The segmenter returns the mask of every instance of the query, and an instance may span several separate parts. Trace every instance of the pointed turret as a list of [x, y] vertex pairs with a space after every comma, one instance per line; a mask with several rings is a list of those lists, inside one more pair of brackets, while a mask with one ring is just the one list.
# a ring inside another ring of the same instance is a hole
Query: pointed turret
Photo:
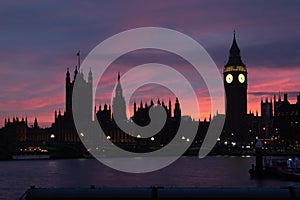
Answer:
[[70, 75], [69, 68], [67, 68], [66, 77], [66, 82], [69, 83], [70, 83]]
[[228, 61], [226, 65], [225, 66], [225, 67], [234, 66], [234, 67], [239, 66], [245, 67], [245, 64], [242, 62], [240, 54], [240, 50], [238, 46], [236, 40], [236, 36], [234, 31], [233, 41], [229, 52], [230, 52], [229, 60]]
[[165, 107], [165, 104], [163, 98], [162, 101], [162, 106]]
[[154, 104], [153, 99], [151, 99], [150, 104], [150, 106], [153, 106]]
[[141, 99], [140, 104], [140, 109], [143, 109], [143, 103]]
[[179, 101], [177, 97], [176, 96], [176, 100], [174, 112], [174, 117], [176, 120], [180, 120], [181, 116], [181, 110]]
[[37, 119], [35, 116], [34, 124], [34, 128], [38, 128], [38, 124]]
[[113, 115], [114, 120], [116, 120], [117, 117], [119, 119], [117, 120], [123, 121], [127, 120], [126, 112], [126, 108], [125, 99], [124, 99], [121, 85], [120, 78], [120, 74], [118, 71], [117, 87], [116, 85], [115, 97], [113, 99], [113, 103], [112, 107]]
[[136, 105], [136, 101], [134, 101], [134, 116], [136, 113], [137, 109]]
[[93, 82], [93, 78], [91, 68], [90, 68], [88, 76], [88, 83], [92, 83]]
[[158, 97], [157, 104], [158, 105], [160, 105], [161, 104], [159, 99]]
[[118, 72], [117, 84], [115, 96], [118, 97], [122, 97], [123, 96], [122, 91], [122, 89], [120, 81], [120, 73]]
[[74, 80], [75, 80], [78, 73], [77, 65], [76, 67], [75, 65], [74, 76]]
[[168, 112], [169, 118], [171, 118], [172, 108], [172, 106], [170, 98], [169, 99], [169, 103]]

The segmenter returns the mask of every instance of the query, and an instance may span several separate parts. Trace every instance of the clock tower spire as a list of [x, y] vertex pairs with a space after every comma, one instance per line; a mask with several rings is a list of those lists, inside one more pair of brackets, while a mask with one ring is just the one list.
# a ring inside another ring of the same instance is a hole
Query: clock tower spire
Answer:
[[232, 45], [229, 52], [230, 52], [229, 60], [228, 61], [226, 65], [225, 64], [225, 68], [228, 67], [233, 66], [237, 66], [244, 67], [245, 69], [245, 64], [242, 62], [240, 54], [240, 50], [238, 46], [236, 41], [236, 37], [235, 32], [234, 32]]
[[224, 136], [226, 140], [231, 140], [231, 142], [236, 142], [242, 144], [247, 142], [247, 125], [246, 121], [247, 109], [247, 71], [246, 66], [241, 59], [240, 50], [237, 43], [236, 38], [235, 31], [233, 37], [233, 41], [231, 47], [229, 51], [229, 58], [227, 63], [224, 67], [224, 73], [223, 71], [224, 79], [224, 84], [226, 96], [226, 117], [224, 129]]

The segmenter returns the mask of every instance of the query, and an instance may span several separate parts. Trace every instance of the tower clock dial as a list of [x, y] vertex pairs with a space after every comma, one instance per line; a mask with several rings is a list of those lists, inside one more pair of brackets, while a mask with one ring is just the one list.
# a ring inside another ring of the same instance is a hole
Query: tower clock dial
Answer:
[[232, 83], [233, 79], [233, 78], [232, 74], [228, 74], [226, 77], [226, 82], [228, 83]]
[[245, 82], [245, 78], [244, 74], [239, 74], [238, 79], [240, 83], [244, 83]]

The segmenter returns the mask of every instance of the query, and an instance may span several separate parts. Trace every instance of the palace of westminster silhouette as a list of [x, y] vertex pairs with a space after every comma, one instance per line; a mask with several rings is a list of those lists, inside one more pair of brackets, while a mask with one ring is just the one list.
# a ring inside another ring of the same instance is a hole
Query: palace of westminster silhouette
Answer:
[[[193, 141], [189, 141], [189, 138], [182, 138], [193, 145], [200, 146], [204, 138], [211, 120], [211, 117], [202, 121], [198, 120], [193, 120], [189, 117], [181, 115], [180, 99], [175, 99], [174, 110], [171, 99], [166, 103], [158, 98], [155, 104], [152, 99], [149, 104], [141, 102], [138, 104], [134, 101], [133, 110], [133, 115], [130, 120], [141, 126], [147, 125], [150, 121], [148, 112], [151, 106], [162, 106], [165, 110], [167, 114], [167, 119], [165, 124], [161, 131], [151, 138], [139, 138], [131, 136], [122, 131], [117, 125], [114, 120], [113, 111], [122, 113], [126, 119], [125, 102], [122, 92], [120, 73], [117, 77], [117, 85], [112, 106], [105, 104], [98, 107], [92, 108], [92, 85], [93, 79], [91, 70], [86, 81], [82, 72], [76, 67], [73, 80], [71, 80], [71, 74], [67, 68], [65, 83], [65, 112], [55, 111], [54, 116], [54, 121], [51, 127], [45, 128], [40, 128], [36, 117], [33, 126], [28, 126], [27, 118], [5, 118], [4, 126], [0, 130], [0, 151], [6, 151], [11, 152], [15, 146], [21, 143], [33, 144], [50, 143], [63, 143], [68, 144], [77, 143], [81, 143], [80, 136], [77, 132], [74, 124], [72, 112], [72, 95], [75, 79], [85, 91], [87, 111], [85, 115], [92, 123], [99, 122], [108, 139], [117, 144], [140, 144], [158, 146], [163, 146], [169, 143], [175, 135], [180, 123], [185, 123], [198, 124], [198, 132]], [[237, 44], [235, 34], [234, 34], [228, 62], [224, 67], [223, 75], [224, 79], [224, 85], [226, 96], [226, 118], [223, 130], [217, 144], [225, 144], [229, 146], [241, 146], [253, 144], [257, 138], [263, 138], [272, 139], [276, 141], [283, 141], [291, 143], [300, 141], [300, 92], [297, 96], [297, 101], [294, 105], [289, 102], [287, 94], [284, 94], [284, 98], [274, 96], [274, 99], [261, 100], [261, 117], [253, 113], [247, 113], [247, 95], [248, 75], [246, 66], [243, 62], [240, 55], [240, 50]], [[94, 112], [95, 120], [92, 122], [92, 112]]]

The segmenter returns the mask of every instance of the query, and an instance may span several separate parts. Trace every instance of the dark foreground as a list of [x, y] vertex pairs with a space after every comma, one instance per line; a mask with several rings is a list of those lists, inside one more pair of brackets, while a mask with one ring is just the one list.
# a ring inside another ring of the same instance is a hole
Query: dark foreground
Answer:
[[89, 188], [39, 188], [31, 187], [25, 194], [22, 199], [31, 200], [45, 200], [70, 199], [79, 200], [88, 199], [86, 200], [95, 199], [300, 199], [300, 189], [292, 187], [280, 188], [174, 188], [155, 187], [137, 188], [112, 188], [108, 187], [104, 188], [96, 188], [92, 186]]

